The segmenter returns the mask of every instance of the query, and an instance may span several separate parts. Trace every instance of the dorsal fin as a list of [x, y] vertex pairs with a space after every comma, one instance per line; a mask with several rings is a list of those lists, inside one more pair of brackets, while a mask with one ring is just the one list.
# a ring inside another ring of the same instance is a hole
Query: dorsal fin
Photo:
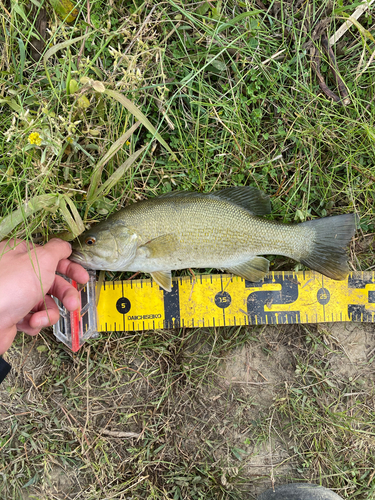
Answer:
[[256, 188], [251, 186], [240, 186], [236, 187], [230, 187], [216, 192], [208, 193], [202, 193], [190, 191], [173, 191], [158, 197], [159, 199], [166, 198], [181, 197], [204, 196], [215, 197], [237, 205], [249, 211], [254, 215], [261, 216], [271, 213], [271, 208], [269, 196]]
[[241, 187], [232, 187], [216, 192], [209, 194], [212, 196], [228, 201], [241, 207], [249, 211], [253, 214], [259, 216], [269, 214], [271, 211], [270, 199], [266, 194], [254, 187], [250, 186], [245, 186]]
[[[181, 198], [184, 197], [190, 198], [193, 196], [206, 196], [206, 194], [198, 192], [199, 191], [171, 191], [171, 192], [160, 195], [159, 195], [155, 198], [161, 199], [165, 199], [177, 197]], [[148, 198], [151, 199], [156, 199], [154, 198]]]

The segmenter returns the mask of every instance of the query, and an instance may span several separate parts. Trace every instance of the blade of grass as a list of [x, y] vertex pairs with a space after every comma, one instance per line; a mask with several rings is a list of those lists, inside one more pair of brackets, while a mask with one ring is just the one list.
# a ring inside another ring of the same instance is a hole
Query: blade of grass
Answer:
[[[358, 30], [365, 39], [369, 39], [373, 42], [375, 42], [375, 40], [370, 31], [366, 30], [355, 18], [350, 18], [352, 17], [348, 18]], [[366, 45], [370, 53], [371, 55], [372, 53], [371, 49], [367, 46], [367, 42]]]
[[94, 169], [91, 178], [91, 182], [88, 190], [87, 199], [88, 207], [87, 205], [85, 219], [87, 215], [87, 211], [96, 198], [95, 193], [98, 187], [100, 181], [103, 168], [108, 161], [121, 149], [123, 145], [131, 136], [138, 127], [140, 125], [140, 121], [138, 121], [128, 130], [111, 146], [109, 150], [97, 164]]
[[122, 178], [124, 174], [131, 166], [141, 154], [145, 150], [146, 146], [144, 146], [129, 157], [111, 176], [95, 193], [95, 201], [98, 197], [106, 195], [110, 189], [116, 185], [118, 181]]
[[120, 103], [134, 116], [140, 121], [167, 150], [171, 155], [175, 156], [173, 152], [169, 146], [148, 119], [131, 101], [121, 94], [119, 92], [107, 89], [104, 93], [112, 97]]
[[59, 203], [59, 209], [70, 229], [72, 233], [72, 239], [78, 236], [83, 232], [85, 228], [82, 220], [74, 204], [70, 198], [66, 196], [61, 196]]
[[21, 223], [25, 222], [26, 218], [42, 210], [55, 211], [59, 208], [60, 200], [60, 195], [56, 194], [45, 194], [33, 198], [26, 202], [19, 208], [4, 218], [0, 223], [0, 241], [8, 235]]
[[73, 38], [73, 39], [62, 42], [55, 45], [48, 50], [46, 52], [43, 58], [43, 62], [45, 69], [46, 75], [50, 84], [51, 88], [54, 88], [47, 66], [47, 62], [50, 57], [60, 50], [62, 50], [88, 37], [91, 33], [92, 32], [89, 32], [79, 37]]
[[23, 83], [23, 74], [25, 65], [26, 57], [26, 51], [25, 46], [21, 38], [18, 38], [18, 44], [20, 53], [20, 57], [19, 72], [19, 81], [22, 85]]
[[221, 24], [217, 30], [217, 33], [219, 33], [226, 29], [231, 27], [240, 22], [244, 19], [248, 17], [253, 17], [259, 14], [261, 14], [265, 12], [259, 9], [257, 10], [250, 11], [240, 14], [232, 19], [225, 23]]
[[331, 37], [329, 40], [329, 46], [333, 45], [342, 37], [351, 26], [354, 20], [357, 20], [370, 6], [375, 0], [368, 0], [370, 1], [365, 0], [346, 21]]

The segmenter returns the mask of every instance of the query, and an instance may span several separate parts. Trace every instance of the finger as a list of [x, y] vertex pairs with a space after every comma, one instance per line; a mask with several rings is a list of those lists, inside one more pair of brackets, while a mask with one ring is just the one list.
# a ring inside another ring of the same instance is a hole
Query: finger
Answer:
[[16, 326], [17, 330], [25, 333], [29, 335], [33, 336], [39, 333], [41, 328], [40, 327], [34, 328], [31, 327], [29, 323], [30, 319], [33, 315], [34, 314], [28, 313]]
[[33, 313], [29, 319], [29, 324], [32, 329], [40, 329], [44, 327], [50, 326], [56, 323], [59, 319], [59, 310], [53, 298], [47, 295], [42, 303], [39, 304], [39, 310]]
[[63, 304], [69, 311], [74, 311], [80, 307], [80, 300], [78, 291], [69, 283], [65, 279], [60, 276], [56, 276], [53, 284], [48, 293], [59, 299]]
[[12, 255], [15, 255], [25, 253], [25, 251], [29, 250], [33, 247], [33, 243], [22, 240], [16, 239], [18, 240], [12, 239], [8, 240], [7, 240], [0, 242], [0, 257], [8, 252], [13, 251]]
[[74, 280], [84, 285], [89, 280], [89, 276], [87, 271], [80, 264], [72, 262], [66, 259], [62, 259], [58, 264], [57, 271]]
[[0, 342], [0, 355], [5, 353], [11, 345], [14, 339], [17, 332], [17, 331], [16, 327], [12, 327], [2, 332], [1, 331]]
[[56, 263], [63, 259], [67, 259], [70, 255], [72, 253], [72, 249], [71, 244], [67, 242], [57, 238], [53, 238], [41, 248], [45, 251], [50, 255], [53, 256]]

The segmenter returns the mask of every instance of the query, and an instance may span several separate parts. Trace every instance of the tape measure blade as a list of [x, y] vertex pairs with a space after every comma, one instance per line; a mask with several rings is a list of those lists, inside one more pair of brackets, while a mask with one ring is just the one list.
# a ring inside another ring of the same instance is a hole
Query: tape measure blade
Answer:
[[98, 323], [101, 331], [112, 331], [115, 326], [123, 331], [137, 331], [150, 329], [189, 327], [284, 324], [315, 323], [338, 321], [375, 321], [375, 272], [361, 273], [351, 273], [346, 281], [333, 281], [313, 271], [299, 272], [271, 272], [260, 282], [252, 283], [236, 276], [222, 274], [214, 275], [197, 275], [195, 280], [190, 277], [173, 278], [172, 292], [166, 292], [150, 280], [138, 280], [118, 282], [108, 282], [102, 288], [98, 306]]

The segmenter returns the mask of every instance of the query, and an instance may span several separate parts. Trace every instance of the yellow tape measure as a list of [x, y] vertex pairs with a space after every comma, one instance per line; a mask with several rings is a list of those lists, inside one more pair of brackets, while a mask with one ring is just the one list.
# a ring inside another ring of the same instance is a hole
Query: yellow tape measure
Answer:
[[345, 281], [334, 281], [310, 270], [305, 272], [271, 272], [261, 282], [253, 283], [232, 275], [197, 275], [195, 280], [191, 277], [174, 278], [172, 292], [163, 291], [153, 280], [114, 281], [104, 282], [101, 289], [97, 309], [97, 330], [102, 332], [109, 331], [133, 331], [153, 329], [187, 327], [280, 324], [312, 323], [346, 321], [375, 322], [375, 272], [361, 272], [351, 273]]

